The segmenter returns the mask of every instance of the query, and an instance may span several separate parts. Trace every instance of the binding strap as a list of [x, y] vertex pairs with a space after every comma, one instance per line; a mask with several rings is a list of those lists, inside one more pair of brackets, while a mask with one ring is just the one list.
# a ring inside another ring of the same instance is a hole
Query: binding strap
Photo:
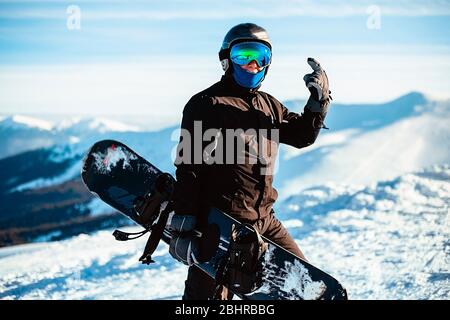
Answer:
[[142, 255], [139, 259], [143, 264], [149, 264], [154, 262], [151, 256], [156, 249], [163, 235], [166, 224], [170, 213], [173, 209], [172, 203], [169, 203], [166, 207], [161, 213], [157, 222], [151, 228], [151, 233], [146, 245], [144, 251]]

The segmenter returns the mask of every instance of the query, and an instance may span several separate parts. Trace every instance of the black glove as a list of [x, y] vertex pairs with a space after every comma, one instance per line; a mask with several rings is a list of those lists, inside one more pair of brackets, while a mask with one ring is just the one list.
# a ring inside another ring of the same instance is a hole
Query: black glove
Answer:
[[308, 58], [307, 60], [308, 64], [313, 68], [313, 72], [309, 74], [306, 74], [303, 78], [307, 87], [311, 93], [305, 107], [311, 111], [320, 113], [323, 118], [328, 111], [329, 104], [332, 99], [330, 95], [332, 93], [329, 89], [328, 77], [318, 61], [313, 58]]
[[185, 264], [190, 266], [195, 263], [198, 263], [199, 249], [199, 237], [194, 230], [196, 224], [196, 220], [195, 216], [189, 215], [176, 215], [172, 213], [169, 217], [166, 227], [171, 231], [172, 235], [169, 247], [169, 252], [172, 257]]

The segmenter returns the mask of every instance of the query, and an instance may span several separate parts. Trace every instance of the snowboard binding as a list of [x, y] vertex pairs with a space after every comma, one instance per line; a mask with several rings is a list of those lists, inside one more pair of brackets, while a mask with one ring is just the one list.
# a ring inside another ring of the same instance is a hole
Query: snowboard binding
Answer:
[[243, 224], [239, 226], [233, 225], [231, 235], [230, 243], [227, 254], [223, 261], [223, 263], [217, 274], [216, 283], [217, 284], [214, 298], [218, 297], [220, 286], [224, 285], [236, 293], [248, 294], [254, 291], [260, 287], [262, 283], [263, 269], [263, 261], [264, 254], [267, 249], [267, 245], [262, 239], [255, 227], [249, 224]]
[[175, 181], [170, 174], [166, 173], [161, 173], [157, 178], [154, 185], [153, 189], [148, 192], [142, 197], [137, 198], [134, 204], [134, 209], [136, 216], [136, 221], [140, 224], [146, 228], [152, 225], [155, 220], [159, 217], [160, 213], [164, 210], [168, 203], [172, 195], [174, 188]]
[[135, 222], [137, 222], [145, 228], [143, 231], [135, 233], [128, 233], [118, 230], [114, 230], [113, 235], [117, 241], [124, 241], [136, 239], [144, 235], [149, 232], [151, 232], [143, 254], [139, 260], [144, 264], [149, 264], [154, 262], [151, 257], [151, 255], [156, 249], [163, 235], [164, 228], [167, 221], [168, 215], [172, 210], [172, 205], [170, 201], [174, 189], [175, 181], [171, 175], [167, 173], [161, 173], [157, 178], [155, 182], [154, 187], [151, 191], [146, 193], [144, 197], [138, 197], [133, 205], [136, 216]]

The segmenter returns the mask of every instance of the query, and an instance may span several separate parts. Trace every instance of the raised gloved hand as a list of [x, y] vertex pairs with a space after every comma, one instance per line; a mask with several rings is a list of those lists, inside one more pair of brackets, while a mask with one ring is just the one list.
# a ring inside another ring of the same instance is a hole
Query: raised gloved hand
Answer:
[[328, 77], [318, 61], [312, 57], [307, 59], [308, 64], [313, 68], [313, 72], [309, 74], [306, 74], [303, 78], [307, 87], [311, 93], [305, 107], [311, 111], [321, 113], [323, 117], [326, 115], [330, 102], [332, 99], [330, 95], [331, 91], [329, 89]]
[[172, 235], [169, 247], [169, 252], [174, 258], [183, 263], [190, 266], [193, 264], [198, 262], [199, 250], [199, 235], [194, 230], [196, 224], [196, 220], [195, 216], [189, 215], [178, 215], [171, 213], [167, 222], [167, 228], [171, 231]]

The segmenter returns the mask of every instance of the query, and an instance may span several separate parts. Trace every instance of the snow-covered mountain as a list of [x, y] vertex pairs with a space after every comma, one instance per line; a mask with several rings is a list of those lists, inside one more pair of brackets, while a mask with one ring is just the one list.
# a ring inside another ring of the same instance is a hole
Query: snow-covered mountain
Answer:
[[0, 120], [0, 130], [2, 146], [0, 150], [0, 159], [16, 155], [24, 152], [58, 145], [71, 144], [75, 144], [89, 137], [94, 137], [113, 132], [138, 132], [142, 130], [139, 126], [125, 123], [111, 119], [99, 117], [91, 118], [71, 117], [57, 122], [53, 122], [40, 118], [21, 115], [12, 115], [4, 118]]
[[12, 116], [4, 118], [0, 121], [0, 134], [2, 146], [0, 149], [0, 159], [9, 156], [15, 155], [25, 151], [47, 147], [54, 145], [57, 138], [52, 131], [52, 124], [43, 120], [17, 115], [19, 116]]
[[[114, 139], [124, 142], [164, 171], [174, 172], [171, 155], [178, 139], [174, 127], [154, 132], [143, 131], [137, 126], [98, 118], [94, 119], [71, 118], [61, 122], [55, 122], [50, 126], [31, 127], [40, 121], [27, 121], [22, 125], [37, 138], [50, 137], [51, 147], [30, 150], [0, 160], [0, 244], [5, 245], [26, 242], [41, 236], [58, 240], [81, 231], [86, 232], [99, 229], [109, 224], [124, 224], [127, 220], [118, 215], [113, 215], [109, 207], [103, 206], [87, 192], [80, 179], [81, 159], [91, 144], [100, 139]], [[351, 185], [365, 185], [383, 180], [435, 164], [450, 164], [450, 102], [434, 102], [419, 93], [411, 93], [392, 101], [377, 105], [347, 105], [333, 104], [325, 122], [331, 130], [323, 130], [314, 145], [299, 150], [283, 146], [280, 151], [279, 166], [274, 182], [279, 191], [280, 200], [314, 185], [345, 182]], [[303, 105], [302, 101], [289, 101], [285, 103], [292, 111], [300, 111]], [[6, 145], [15, 139], [17, 131], [0, 136], [2, 143]], [[0, 130], [10, 130], [6, 124], [14, 118], [5, 118], [0, 124]], [[25, 135], [22, 140], [33, 140]], [[281, 211], [278, 203], [275, 209]]]
[[80, 179], [81, 161], [88, 148], [96, 141], [100, 139], [116, 139], [134, 147], [136, 151], [152, 160], [154, 164], [166, 171], [174, 171], [170, 160], [171, 150], [168, 146], [170, 142], [175, 146], [175, 141], [171, 141], [172, 129], [155, 132], [116, 132], [100, 133], [88, 136], [76, 143], [57, 145], [51, 147], [24, 152], [14, 156], [0, 159], [0, 226], [0, 245], [8, 245], [25, 242], [49, 234], [48, 239], [57, 240], [81, 232], [86, 232], [99, 229], [109, 225], [118, 225], [128, 223], [127, 219], [119, 215], [111, 215], [113, 210], [106, 206], [99, 206], [98, 202], [87, 190]]
[[[450, 166], [433, 166], [427, 169], [409, 173], [365, 187], [343, 184], [329, 184], [309, 188], [285, 200], [280, 206], [279, 216], [303, 250], [310, 262], [337, 277], [347, 289], [351, 299], [450, 299], [450, 217], [449, 213], [450, 193]], [[158, 262], [145, 267], [138, 260], [146, 243], [144, 238], [126, 242], [116, 242], [111, 235], [111, 228], [88, 235], [83, 234], [58, 242], [27, 244], [0, 249], [0, 299], [179, 299], [182, 293], [187, 268], [170, 257], [166, 245], [161, 244], [153, 257]]]
[[[314, 145], [299, 150], [283, 145], [280, 151], [279, 168], [274, 183], [286, 195], [316, 183], [346, 179], [352, 184], [357, 177], [363, 183], [374, 181], [381, 177], [387, 178], [398, 173], [400, 169], [412, 170], [434, 163], [444, 163], [449, 157], [447, 147], [449, 142], [447, 124], [450, 119], [449, 102], [438, 103], [428, 100], [421, 93], [410, 93], [393, 101], [378, 105], [347, 105], [333, 104], [325, 122], [331, 130], [323, 130]], [[48, 147], [37, 152], [49, 153], [49, 162], [59, 162], [66, 160], [73, 163], [79, 160], [90, 145], [101, 139], [116, 139], [124, 142], [164, 170], [173, 171], [172, 160], [170, 154], [177, 141], [176, 126], [155, 132], [144, 131], [138, 126], [104, 118], [67, 118], [54, 125], [43, 120], [25, 117], [28, 121], [16, 122], [24, 117], [13, 116], [0, 121], [1, 140], [6, 150], [12, 150], [19, 155], [25, 151]], [[34, 186], [38, 187], [58, 182], [63, 182], [75, 177], [77, 169], [72, 165], [56, 175], [25, 181], [20, 185], [15, 182], [10, 186], [10, 190], [23, 190]], [[294, 111], [301, 111], [304, 101], [286, 101], [287, 106]], [[391, 164], [391, 170], [376, 165], [380, 159]], [[414, 157], [417, 161], [405, 166], [405, 161], [391, 161], [396, 157], [409, 161]], [[396, 154], [401, 146], [411, 154]], [[358, 171], [354, 170], [355, 159], [365, 166], [359, 166]], [[363, 146], [370, 149], [370, 158], [368, 150], [361, 152]], [[337, 151], [347, 156], [336, 156]], [[367, 167], [370, 161], [376, 166]], [[385, 172], [381, 174], [376, 168]], [[40, 124], [39, 128], [32, 124]]]
[[14, 115], [1, 120], [0, 124], [2, 128], [14, 129], [18, 130], [23, 129], [31, 129], [33, 128], [42, 131], [48, 131], [52, 130], [53, 126], [51, 122], [27, 116], [19, 115]]
[[98, 118], [86, 118], [88, 119], [75, 118], [63, 120], [58, 126], [58, 131], [75, 136], [79, 137], [83, 137], [90, 134], [95, 133], [99, 133], [101, 134], [109, 132], [137, 132], [142, 130], [138, 126], [124, 123], [119, 121], [106, 118], [96, 117]]
[[391, 102], [379, 105], [344, 106], [340, 105], [332, 106], [325, 122], [331, 130], [323, 130], [314, 145], [300, 150], [284, 146], [280, 154], [280, 163], [275, 182], [283, 198], [298, 192], [307, 187], [328, 182], [344, 182], [352, 184], [366, 184], [392, 178], [397, 175], [415, 170], [435, 164], [448, 164], [450, 160], [450, 102], [437, 102], [429, 100], [419, 93], [411, 93]]

